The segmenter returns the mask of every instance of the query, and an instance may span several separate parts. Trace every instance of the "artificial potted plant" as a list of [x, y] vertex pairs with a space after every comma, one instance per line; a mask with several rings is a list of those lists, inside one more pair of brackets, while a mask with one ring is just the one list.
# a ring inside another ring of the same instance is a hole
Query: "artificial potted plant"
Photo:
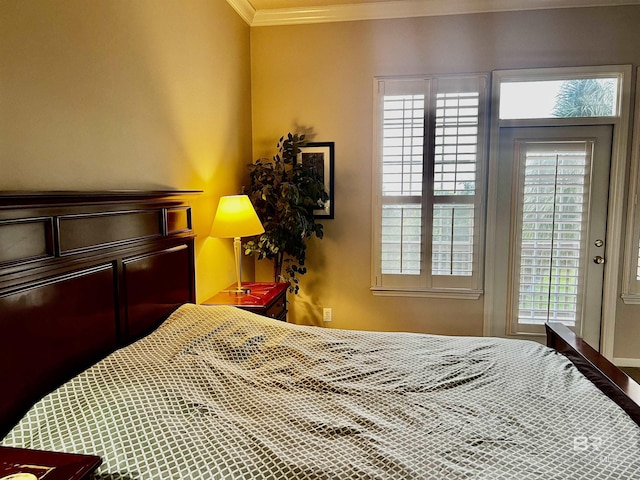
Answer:
[[255, 254], [258, 259], [271, 259], [274, 265], [274, 281], [290, 282], [290, 292], [299, 293], [299, 275], [305, 274], [306, 240], [314, 235], [321, 239], [323, 235], [323, 226], [314, 218], [314, 209], [321, 209], [329, 198], [320, 175], [313, 167], [302, 162], [300, 158], [300, 147], [305, 145], [305, 135], [289, 134], [280, 138], [277, 147], [279, 152], [271, 159], [260, 159], [249, 165], [250, 184], [248, 194], [266, 231], [259, 238], [247, 242], [244, 247], [246, 255]]

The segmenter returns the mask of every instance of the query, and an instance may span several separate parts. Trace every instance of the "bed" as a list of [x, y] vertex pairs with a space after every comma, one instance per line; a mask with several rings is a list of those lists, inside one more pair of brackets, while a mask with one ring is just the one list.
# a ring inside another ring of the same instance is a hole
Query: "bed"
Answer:
[[[3, 446], [94, 454], [104, 459], [95, 479], [320, 478], [483, 478], [640, 479], [640, 424], [638, 386], [561, 325], [549, 325], [549, 347], [526, 341], [413, 334], [343, 331], [287, 324], [230, 307], [194, 306], [194, 238], [190, 219], [189, 192], [104, 192], [100, 194], [16, 194], [0, 199], [0, 345]], [[29, 236], [41, 237], [39, 248], [14, 247]]]

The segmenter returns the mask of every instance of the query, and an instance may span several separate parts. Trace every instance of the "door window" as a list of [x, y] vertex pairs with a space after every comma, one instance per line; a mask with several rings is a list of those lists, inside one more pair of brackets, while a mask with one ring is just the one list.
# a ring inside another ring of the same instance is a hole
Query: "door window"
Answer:
[[548, 321], [557, 321], [573, 327], [580, 317], [584, 282], [585, 241], [586, 237], [590, 188], [590, 177], [593, 141], [540, 142], [536, 141], [519, 141], [516, 145], [519, 166], [516, 186], [518, 202], [515, 243], [516, 258], [514, 276], [519, 283], [513, 291], [514, 317], [518, 324], [541, 325]]

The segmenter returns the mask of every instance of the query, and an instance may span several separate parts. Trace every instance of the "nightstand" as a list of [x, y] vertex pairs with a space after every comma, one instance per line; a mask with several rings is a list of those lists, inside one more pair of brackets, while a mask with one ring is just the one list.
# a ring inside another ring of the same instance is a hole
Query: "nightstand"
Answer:
[[79, 480], [88, 479], [92, 473], [102, 462], [100, 457], [92, 455], [85, 455], [6, 447], [0, 447], [0, 479], [6, 476], [21, 473], [25, 474], [23, 478], [54, 480]]
[[228, 305], [237, 307], [261, 315], [286, 322], [287, 308], [286, 294], [289, 284], [285, 283], [261, 282], [243, 282], [241, 287], [250, 289], [250, 293], [241, 295], [229, 290], [236, 288], [236, 284], [231, 285], [225, 290], [220, 292], [202, 303], [202, 305]]

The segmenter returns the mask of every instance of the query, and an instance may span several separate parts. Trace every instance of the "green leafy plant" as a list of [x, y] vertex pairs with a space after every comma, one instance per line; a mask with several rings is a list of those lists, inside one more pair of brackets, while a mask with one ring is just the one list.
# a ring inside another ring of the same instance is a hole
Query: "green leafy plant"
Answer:
[[256, 254], [258, 259], [271, 259], [274, 264], [274, 281], [290, 282], [290, 291], [297, 294], [299, 290], [299, 276], [308, 272], [305, 266], [306, 254], [306, 240], [314, 235], [321, 239], [323, 235], [323, 225], [315, 221], [313, 209], [321, 209], [329, 198], [319, 173], [312, 166], [302, 163], [299, 158], [300, 148], [306, 144], [304, 135], [288, 134], [279, 139], [277, 146], [279, 152], [271, 159], [261, 159], [249, 165], [250, 185], [248, 194], [266, 231], [258, 238], [244, 244], [245, 255]]
[[554, 107], [553, 115], [557, 117], [579, 117], [608, 116], [613, 115], [615, 111], [614, 106], [616, 95], [614, 84], [610, 82], [604, 82], [597, 79], [577, 79], [564, 82], [561, 86], [556, 98], [556, 103]]

